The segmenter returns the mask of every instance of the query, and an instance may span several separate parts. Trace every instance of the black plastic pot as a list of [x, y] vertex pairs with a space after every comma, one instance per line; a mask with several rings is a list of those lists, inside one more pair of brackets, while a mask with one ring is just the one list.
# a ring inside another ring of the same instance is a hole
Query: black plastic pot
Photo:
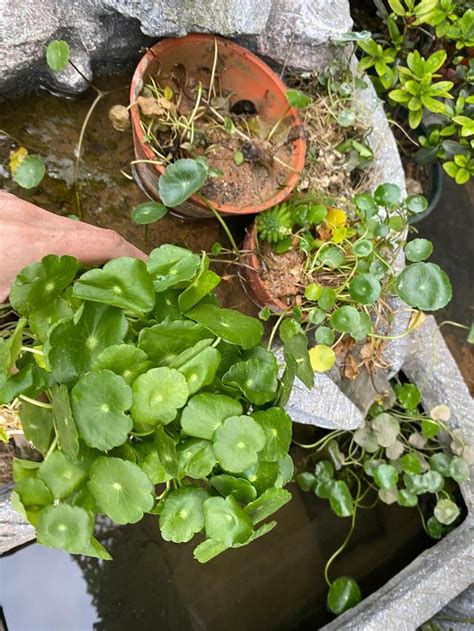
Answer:
[[426, 166], [430, 176], [429, 179], [429, 190], [423, 192], [428, 200], [428, 208], [422, 213], [413, 216], [410, 220], [411, 224], [417, 223], [421, 221], [431, 214], [431, 213], [437, 205], [441, 197], [443, 186], [443, 170], [440, 163], [438, 160]]

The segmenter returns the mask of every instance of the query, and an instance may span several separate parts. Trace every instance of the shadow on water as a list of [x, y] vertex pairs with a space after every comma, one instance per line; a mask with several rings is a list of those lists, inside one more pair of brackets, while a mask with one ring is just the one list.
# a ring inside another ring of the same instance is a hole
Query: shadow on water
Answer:
[[[99, 526], [99, 536], [115, 558], [112, 563], [68, 555], [33, 544], [0, 559], [0, 604], [10, 631], [156, 630], [171, 631], [275, 631], [316, 629], [331, 618], [325, 609], [326, 586], [323, 577], [324, 563], [344, 539], [350, 523], [334, 516], [326, 502], [293, 488], [293, 501], [277, 513], [278, 528], [250, 546], [228, 552], [203, 566], [192, 560], [193, 543], [177, 546], [161, 540], [155, 517], [149, 516], [139, 524], [113, 528], [106, 520]], [[107, 112], [112, 103], [127, 103], [128, 75], [104, 80], [101, 88], [116, 90], [100, 104], [87, 131], [81, 168], [83, 220], [100, 226], [113, 228], [145, 251], [165, 242], [181, 244], [195, 250], [209, 249], [214, 240], [226, 241], [215, 220], [185, 222], [170, 216], [150, 228], [146, 243], [143, 228], [130, 223], [130, 208], [145, 200], [140, 190], [121, 173], [130, 172], [129, 161], [134, 158], [130, 133], [118, 133], [108, 122]], [[16, 188], [6, 169], [10, 150], [19, 144], [9, 137], [0, 135], [0, 186], [63, 216], [78, 212], [72, 192], [73, 155], [80, 127], [93, 96], [89, 94], [74, 100], [63, 100], [43, 93], [0, 105], [0, 126], [31, 151], [46, 158], [48, 175], [33, 193]], [[350, 546], [333, 566], [331, 576], [354, 575], [367, 597], [432, 543], [424, 536], [417, 510], [382, 505], [371, 511], [361, 511]], [[474, 254], [472, 189], [460, 188], [448, 180], [442, 199], [434, 214], [419, 225], [420, 235], [434, 240], [434, 259], [450, 274], [454, 288], [454, 301], [441, 317], [470, 323], [474, 303], [472, 284]], [[234, 270], [229, 266], [218, 271], [227, 275], [219, 290], [223, 304], [255, 315], [255, 310], [241, 289]], [[464, 343], [464, 332], [447, 328], [443, 330], [465, 376], [473, 387], [473, 353]], [[232, 222], [237, 234], [243, 235], [244, 221]]]

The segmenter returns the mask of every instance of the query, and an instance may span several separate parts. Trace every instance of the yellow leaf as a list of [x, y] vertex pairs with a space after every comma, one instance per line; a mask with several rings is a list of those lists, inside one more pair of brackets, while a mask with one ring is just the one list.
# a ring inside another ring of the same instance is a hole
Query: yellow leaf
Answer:
[[310, 360], [312, 368], [317, 372], [323, 373], [331, 369], [334, 365], [336, 358], [335, 352], [331, 347], [321, 344], [322, 345], [317, 345], [310, 349], [309, 352]]
[[325, 220], [328, 225], [333, 228], [337, 228], [340, 227], [345, 226], [347, 220], [347, 216], [346, 212], [342, 210], [337, 208], [332, 207], [328, 209], [327, 215]]
[[173, 97], [173, 91], [171, 87], [170, 86], [166, 86], [164, 89], [164, 98], [169, 101], [171, 101]]
[[14, 175], [18, 167], [21, 163], [28, 155], [28, 151], [25, 147], [20, 147], [15, 150], [10, 152], [9, 161], [9, 166], [11, 174]]
[[348, 229], [344, 227], [337, 227], [339, 228], [334, 228], [332, 231], [332, 240], [335, 244], [339, 244], [340, 243], [345, 239], [347, 235]]

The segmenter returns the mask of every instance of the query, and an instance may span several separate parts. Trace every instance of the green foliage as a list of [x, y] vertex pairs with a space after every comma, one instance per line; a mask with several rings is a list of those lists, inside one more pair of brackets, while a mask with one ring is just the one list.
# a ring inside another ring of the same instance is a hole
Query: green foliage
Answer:
[[49, 67], [55, 72], [63, 70], [68, 65], [70, 53], [70, 48], [67, 42], [63, 40], [53, 40], [48, 45], [46, 51], [46, 60]]
[[[295, 265], [295, 285], [302, 288], [294, 300], [298, 307], [287, 311], [279, 326], [279, 333], [284, 346], [288, 366], [293, 365], [298, 377], [311, 387], [311, 370], [324, 373], [334, 366], [336, 355], [333, 347], [342, 335], [349, 336], [356, 342], [366, 342], [371, 338], [376, 342], [378, 335], [373, 323], [390, 320], [392, 316], [385, 306], [395, 292], [410, 307], [428, 311], [440, 309], [450, 301], [452, 292], [449, 278], [436, 264], [424, 261], [432, 254], [433, 246], [427, 239], [414, 239], [405, 245], [406, 267], [401, 271], [395, 261], [406, 239], [410, 218], [425, 211], [428, 203], [422, 195], [411, 195], [402, 201], [399, 186], [388, 183], [378, 186], [373, 193], [359, 193], [350, 201], [341, 199], [336, 202], [330, 199], [295, 195], [284, 203], [258, 215], [255, 225], [266, 285], [271, 291], [273, 268], [277, 271], [279, 254], [282, 266]], [[275, 263], [266, 258], [263, 240], [273, 249]], [[305, 332], [313, 347], [308, 349], [300, 338]], [[284, 256], [289, 249], [296, 254], [291, 259]], [[271, 315], [270, 305], [266, 306], [265, 319]], [[300, 267], [293, 262], [300, 258], [304, 259]]]
[[472, 90], [474, 65], [470, 53], [474, 36], [474, 9], [467, 3], [450, 0], [388, 0], [391, 11], [384, 10], [378, 13], [382, 20], [381, 27], [373, 38], [356, 40], [361, 51], [360, 68], [368, 70], [377, 90], [386, 98], [388, 106], [394, 108], [395, 115], [400, 107], [406, 111], [410, 127], [415, 130], [421, 124], [424, 114], [428, 113], [435, 122], [429, 126], [427, 134], [419, 137], [421, 147], [416, 156], [420, 162], [432, 161], [437, 158], [441, 159], [445, 170], [459, 185], [468, 182], [474, 173], [474, 165], [472, 157], [474, 124]]
[[172, 208], [178, 206], [201, 188], [207, 180], [208, 174], [208, 169], [207, 165], [200, 161], [191, 159], [178, 159], [177, 161], [168, 165], [159, 180], [159, 192], [160, 198], [165, 206]]
[[[429, 536], [438, 539], [458, 524], [461, 514], [459, 484], [469, 480], [468, 452], [465, 458], [448, 451], [446, 447], [446, 436], [455, 439], [455, 431], [443, 422], [436, 420], [444, 406], [438, 406], [432, 410], [432, 417], [420, 410], [421, 394], [413, 384], [392, 380], [393, 392], [372, 406], [362, 427], [354, 431], [341, 432], [337, 430], [327, 433], [309, 448], [317, 450], [302, 462], [315, 462], [314, 468], [298, 472], [295, 479], [301, 491], [314, 493], [317, 497], [329, 502], [330, 507], [338, 517], [351, 519], [352, 527], [342, 546], [330, 557], [325, 569], [325, 577], [329, 587], [327, 603], [330, 610], [337, 615], [361, 601], [361, 593], [354, 579], [341, 576], [332, 582], [328, 578], [329, 568], [346, 547], [355, 526], [359, 508], [371, 509], [379, 502], [398, 505], [409, 509], [418, 508], [423, 526]], [[441, 423], [445, 434], [439, 438], [434, 428], [440, 428]], [[434, 502], [427, 501], [426, 494], [432, 494]], [[422, 431], [429, 423], [429, 431]]]
[[131, 214], [132, 221], [139, 225], [147, 225], [158, 221], [167, 214], [167, 207], [157, 202], [147, 201], [134, 207]]
[[36, 188], [42, 180], [45, 174], [45, 168], [43, 160], [39, 156], [33, 155], [29, 155], [22, 160], [15, 170], [13, 177], [13, 181], [17, 183], [21, 187], [27, 189]]
[[[111, 558], [93, 535], [95, 514], [105, 514], [117, 524], [136, 523], [147, 513], [156, 515], [164, 540], [186, 543], [201, 531], [207, 538], [196, 550], [196, 558], [203, 562], [228, 548], [247, 544], [274, 528], [275, 521], [256, 528], [256, 524], [273, 514], [292, 496], [281, 488], [291, 479], [293, 470], [287, 456], [291, 438], [291, 421], [279, 405], [281, 383], [275, 356], [259, 346], [264, 329], [258, 320], [218, 306], [213, 291], [220, 278], [208, 269], [209, 261], [177, 246], [164, 245], [151, 252], [147, 264], [132, 258], [117, 258], [100, 268], [84, 271], [73, 257], [48, 256], [21, 271], [11, 291], [11, 303], [22, 317], [13, 331], [0, 339], [0, 398], [7, 403], [24, 394], [28, 397], [20, 411], [25, 435], [45, 457], [41, 464], [17, 460], [14, 467], [16, 484], [15, 505], [36, 527], [39, 542], [77, 554]], [[15, 364], [21, 369], [15, 376], [10, 373]], [[291, 388], [292, 375], [286, 377], [286, 386]]]

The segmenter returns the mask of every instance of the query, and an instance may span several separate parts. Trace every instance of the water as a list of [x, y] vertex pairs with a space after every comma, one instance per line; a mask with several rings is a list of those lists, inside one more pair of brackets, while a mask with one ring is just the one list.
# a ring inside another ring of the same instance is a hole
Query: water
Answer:
[[[293, 488], [294, 500], [277, 514], [278, 526], [273, 532], [247, 547], [228, 552], [203, 566], [192, 560], [192, 544], [176, 545], [161, 541], [155, 517], [149, 516], [139, 524], [113, 528], [107, 521], [101, 524], [99, 537], [111, 552], [115, 561], [105, 562], [73, 556], [33, 544], [0, 559], [0, 603], [9, 631], [86, 631], [92, 629], [111, 631], [149, 630], [168, 631], [302, 631], [318, 628], [332, 618], [325, 609], [326, 587], [322, 574], [326, 561], [343, 540], [349, 527], [348, 520], [337, 518], [324, 501]], [[170, 216], [150, 228], [147, 241], [143, 228], [133, 225], [129, 218], [131, 208], [145, 199], [142, 193], [120, 171], [131, 172], [128, 163], [134, 157], [130, 134], [115, 132], [108, 122], [107, 112], [112, 103], [126, 103], [128, 76], [105, 80], [101, 88], [116, 90], [100, 103], [86, 135], [82, 168], [81, 209], [85, 220], [100, 226], [114, 228], [140, 248], [148, 250], [164, 242], [179, 243], [197, 251], [209, 248], [215, 240], [226, 241], [215, 220], [183, 222]], [[43, 93], [0, 105], [0, 129], [5, 129], [31, 151], [47, 158], [48, 175], [33, 194], [15, 187], [5, 169], [10, 149], [18, 145], [0, 134], [0, 186], [63, 216], [78, 211], [70, 186], [73, 170], [73, 156], [80, 126], [94, 95], [88, 94], [76, 100], [64, 100]], [[351, 575], [357, 579], [366, 597], [433, 543], [423, 534], [417, 510], [382, 505], [371, 511], [360, 511], [351, 545], [334, 565], [330, 576]], [[421, 236], [434, 240], [434, 260], [443, 266], [453, 279], [454, 301], [439, 317], [470, 323], [474, 304], [473, 279], [474, 242], [472, 238], [474, 188], [462, 188], [449, 181], [436, 212], [418, 226]], [[254, 315], [256, 310], [244, 294], [231, 265], [220, 269], [226, 276], [219, 290], [223, 304]], [[474, 354], [464, 342], [465, 331], [443, 328], [447, 341], [472, 389], [474, 385]], [[244, 220], [233, 220], [233, 229], [242, 234]]]
[[[349, 520], [337, 518], [330, 510], [326, 502], [292, 487], [293, 500], [277, 514], [278, 525], [274, 531], [248, 547], [228, 552], [203, 566], [192, 559], [193, 543], [178, 546], [163, 541], [159, 534], [155, 517], [149, 516], [140, 524], [113, 528], [105, 521], [99, 528], [99, 537], [113, 555], [113, 563], [73, 556], [33, 544], [0, 559], [0, 600], [9, 631], [85, 631], [91, 629], [126, 631], [132, 629], [170, 631], [248, 631], [305, 630], [317, 628], [330, 619], [325, 610], [326, 587], [322, 575], [325, 562], [344, 538], [349, 528]], [[349, 573], [357, 577], [365, 596], [401, 569], [430, 543], [421, 531], [417, 511], [382, 506], [373, 511], [362, 511], [351, 544], [340, 561], [334, 565], [332, 576]]]

